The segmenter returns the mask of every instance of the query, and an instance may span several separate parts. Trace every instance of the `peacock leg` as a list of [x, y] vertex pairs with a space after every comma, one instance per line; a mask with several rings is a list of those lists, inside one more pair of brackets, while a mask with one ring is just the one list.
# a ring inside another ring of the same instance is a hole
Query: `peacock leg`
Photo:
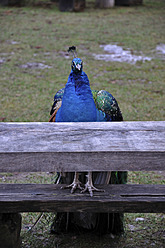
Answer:
[[62, 189], [66, 188], [64, 189], [69, 188], [71, 188], [71, 193], [74, 193], [77, 188], [81, 190], [83, 190], [83, 187], [81, 185], [83, 184], [79, 181], [78, 177], [79, 179], [79, 173], [77, 172], [75, 172], [74, 179], [72, 183], [72, 184], [69, 185], [64, 187], [61, 187]]
[[83, 193], [87, 191], [89, 191], [90, 196], [92, 197], [93, 195], [93, 191], [104, 192], [104, 190], [98, 189], [95, 187], [94, 187], [92, 179], [92, 172], [88, 172], [87, 179], [88, 177], [87, 182], [85, 185], [85, 188], [80, 192]]

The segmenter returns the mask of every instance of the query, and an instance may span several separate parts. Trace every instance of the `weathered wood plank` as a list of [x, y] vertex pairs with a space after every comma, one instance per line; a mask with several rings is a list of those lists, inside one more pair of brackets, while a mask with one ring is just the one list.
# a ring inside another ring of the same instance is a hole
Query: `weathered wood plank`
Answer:
[[0, 148], [0, 152], [66, 152], [79, 152], [94, 151], [98, 152], [103, 151], [165, 151], [165, 139], [164, 141], [165, 133], [165, 122], [106, 122], [98, 123], [95, 122], [91, 123], [0, 123], [0, 135], [1, 141]]
[[4, 213], [15, 212], [43, 212], [67, 211], [74, 212], [80, 211], [93, 212], [142, 212], [146, 213], [153, 212], [165, 212], [165, 185], [102, 185], [98, 187], [104, 188], [106, 192], [96, 192], [92, 199], [88, 194], [80, 194], [79, 192], [71, 195], [68, 189], [62, 190], [60, 189], [61, 185], [47, 184], [48, 185], [40, 184], [0, 184], [0, 212]]
[[122, 170], [131, 171], [153, 171], [151, 170], [159, 171], [164, 170], [165, 158], [165, 153], [161, 152], [97, 152], [80, 152], [74, 153], [63, 152], [52, 153], [47, 152], [43, 153], [28, 153], [5, 153], [0, 155], [0, 172], [47, 172], [47, 171], [51, 172], [55, 171], [66, 172], [71, 172], [75, 171], [79, 172], [88, 171], [124, 171]]
[[75, 171], [73, 170], [82, 171], [92, 170], [96, 171], [119, 170], [163, 170], [165, 158], [165, 122], [139, 122], [85, 123], [0, 123], [0, 160], [0, 172], [15, 171], [27, 172], [28, 171]]

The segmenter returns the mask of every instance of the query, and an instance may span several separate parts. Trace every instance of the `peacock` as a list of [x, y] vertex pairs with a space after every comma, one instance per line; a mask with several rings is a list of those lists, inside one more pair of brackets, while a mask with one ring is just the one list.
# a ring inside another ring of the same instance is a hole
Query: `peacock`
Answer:
[[[115, 98], [106, 90], [91, 90], [87, 74], [83, 70], [83, 63], [81, 59], [77, 57], [76, 50], [76, 46], [71, 46], [68, 51], [73, 53], [74, 57], [71, 64], [71, 71], [64, 89], [60, 89], [54, 96], [54, 101], [50, 113], [51, 116], [48, 122], [94, 122], [117, 121], [123, 121], [122, 114]], [[89, 230], [98, 232], [101, 234], [109, 232], [116, 233], [123, 231], [123, 215], [118, 213], [57, 213], [51, 231], [57, 233], [62, 231], [79, 230]], [[82, 193], [88, 191], [91, 197], [93, 197], [93, 191], [102, 191], [96, 188], [94, 184], [125, 183], [126, 183], [127, 177], [127, 172], [93, 172], [95, 173], [89, 172], [85, 173], [67, 173], [63, 174], [57, 173], [57, 180], [62, 183], [69, 184], [66, 188], [71, 188], [71, 194], [77, 189], [80, 189]]]

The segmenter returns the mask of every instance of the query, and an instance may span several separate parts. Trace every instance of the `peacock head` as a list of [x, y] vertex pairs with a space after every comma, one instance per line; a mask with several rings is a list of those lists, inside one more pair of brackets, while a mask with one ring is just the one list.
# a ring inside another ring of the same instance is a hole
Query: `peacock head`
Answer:
[[82, 72], [83, 64], [82, 60], [79, 58], [74, 58], [72, 61], [71, 67], [73, 72], [77, 73], [81, 73]]

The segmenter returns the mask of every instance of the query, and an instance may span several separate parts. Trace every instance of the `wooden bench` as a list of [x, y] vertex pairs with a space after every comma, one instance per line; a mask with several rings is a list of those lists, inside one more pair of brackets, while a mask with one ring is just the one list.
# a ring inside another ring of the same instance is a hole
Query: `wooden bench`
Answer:
[[[0, 172], [52, 172], [59, 171], [63, 172], [84, 171], [161, 171], [165, 170], [165, 121], [158, 122], [114, 122], [110, 123], [106, 122], [102, 123], [0, 123], [0, 134], [1, 138], [0, 151]], [[128, 184], [126, 185], [100, 185], [100, 188], [105, 189], [105, 192], [94, 192], [94, 197], [91, 198], [88, 193], [82, 195], [77, 190], [75, 194], [71, 194], [69, 189], [61, 190], [60, 185], [50, 184], [0, 184], [0, 213], [3, 214], [25, 212], [74, 212], [78, 211], [95, 212], [134, 212], [152, 213], [165, 212], [165, 185], [137, 185]]]

